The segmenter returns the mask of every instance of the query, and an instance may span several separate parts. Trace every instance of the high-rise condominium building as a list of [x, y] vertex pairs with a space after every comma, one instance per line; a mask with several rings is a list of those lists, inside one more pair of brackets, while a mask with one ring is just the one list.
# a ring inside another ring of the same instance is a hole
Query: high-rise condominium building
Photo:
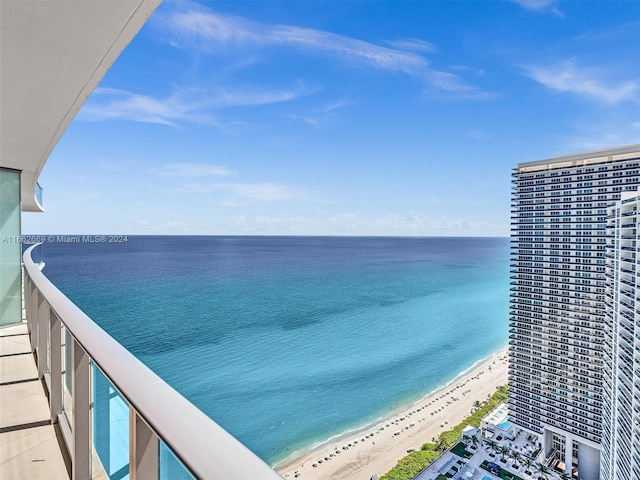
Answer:
[[640, 271], [640, 237], [638, 227], [640, 200], [640, 188], [635, 192], [622, 192], [622, 199], [609, 209], [608, 221], [607, 276], [604, 347], [605, 351], [603, 397], [603, 414], [601, 480], [629, 480], [640, 479], [640, 283], [638, 276]]
[[510, 327], [509, 409], [511, 422], [539, 436], [545, 459], [555, 458], [562, 462], [567, 473], [576, 468], [582, 480], [599, 479], [600, 448], [603, 430], [603, 360], [606, 353], [605, 319], [607, 223], [608, 207], [620, 199], [624, 191], [635, 191], [640, 181], [640, 145], [624, 147], [519, 164], [513, 173], [512, 220], [512, 285]]

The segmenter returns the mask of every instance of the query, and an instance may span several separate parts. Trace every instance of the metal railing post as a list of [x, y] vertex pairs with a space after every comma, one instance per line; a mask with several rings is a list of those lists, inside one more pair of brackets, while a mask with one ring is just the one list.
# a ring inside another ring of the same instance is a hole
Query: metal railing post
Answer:
[[31, 290], [29, 295], [30, 309], [30, 315], [28, 324], [30, 336], [30, 341], [31, 351], [36, 352], [37, 341], [38, 337], [38, 310], [37, 306], [38, 292], [37, 288], [33, 282], [31, 282]]
[[89, 356], [73, 337], [72, 339], [73, 389], [72, 397], [73, 407], [73, 424], [72, 428], [73, 440], [72, 465], [72, 480], [86, 480], [91, 478], [91, 438], [90, 415], [91, 388], [90, 365]]
[[31, 280], [25, 267], [23, 267], [23, 290], [25, 313], [25, 318], [28, 324], [29, 319], [30, 315], [30, 301], [29, 303], [31, 288]]
[[55, 423], [58, 417], [62, 412], [63, 393], [62, 378], [62, 353], [61, 322], [57, 314], [52, 310], [50, 310], [49, 317], [49, 324], [50, 328], [49, 332], [50, 344], [50, 380], [51, 378], [49, 397], [51, 422]]
[[130, 480], [151, 480], [159, 478], [159, 440], [157, 436], [147, 424], [138, 415], [134, 408], [130, 406], [129, 413], [129, 440], [130, 450], [129, 454], [130, 476]]
[[42, 379], [48, 370], [48, 343], [49, 321], [49, 306], [46, 300], [42, 294], [38, 292], [38, 305], [37, 309], [38, 313], [37, 329], [38, 333], [37, 354], [38, 377]]

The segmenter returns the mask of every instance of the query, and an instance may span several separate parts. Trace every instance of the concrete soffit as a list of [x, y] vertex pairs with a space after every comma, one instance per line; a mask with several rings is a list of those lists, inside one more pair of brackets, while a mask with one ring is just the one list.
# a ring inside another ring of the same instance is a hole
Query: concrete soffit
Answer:
[[44, 211], [33, 194], [38, 178], [49, 156], [72, 120], [113, 63], [157, 7], [161, 0], [0, 0], [0, 167], [21, 170], [21, 198], [23, 211]]

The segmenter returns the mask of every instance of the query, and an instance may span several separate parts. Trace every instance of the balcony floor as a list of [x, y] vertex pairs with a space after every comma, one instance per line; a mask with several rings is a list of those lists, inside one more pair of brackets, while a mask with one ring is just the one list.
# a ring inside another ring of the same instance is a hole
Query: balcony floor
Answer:
[[42, 383], [38, 378], [36, 365], [33, 356], [30, 352], [29, 338], [26, 323], [0, 329], [0, 477], [4, 480], [41, 479], [56, 480], [70, 478], [67, 470], [54, 428], [49, 420], [49, 406]]

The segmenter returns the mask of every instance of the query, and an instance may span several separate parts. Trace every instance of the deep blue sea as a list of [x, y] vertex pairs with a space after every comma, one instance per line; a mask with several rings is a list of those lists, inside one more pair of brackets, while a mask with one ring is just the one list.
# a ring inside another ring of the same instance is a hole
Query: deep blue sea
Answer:
[[304, 450], [342, 432], [361, 427], [439, 387], [507, 343], [509, 267], [509, 240], [505, 238], [460, 238], [176, 236], [129, 236], [127, 243], [46, 243], [40, 248], [46, 275], [71, 299], [110, 334], [212, 418], [272, 465], [295, 451]]

